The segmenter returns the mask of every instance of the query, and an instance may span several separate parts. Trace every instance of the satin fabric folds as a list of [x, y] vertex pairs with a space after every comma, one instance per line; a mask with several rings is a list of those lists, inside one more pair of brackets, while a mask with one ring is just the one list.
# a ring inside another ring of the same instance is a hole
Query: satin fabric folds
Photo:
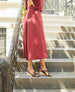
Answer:
[[25, 15], [24, 17], [23, 24], [23, 57], [27, 59], [25, 60], [32, 60], [37, 59], [48, 58], [47, 50], [45, 38], [44, 34], [43, 23], [41, 14], [43, 6], [43, 0], [33, 0], [33, 2], [35, 6], [35, 7], [31, 5], [31, 6], [28, 7], [28, 10], [27, 7], [27, 0], [25, 0], [25, 10], [26, 8], [27, 10]]

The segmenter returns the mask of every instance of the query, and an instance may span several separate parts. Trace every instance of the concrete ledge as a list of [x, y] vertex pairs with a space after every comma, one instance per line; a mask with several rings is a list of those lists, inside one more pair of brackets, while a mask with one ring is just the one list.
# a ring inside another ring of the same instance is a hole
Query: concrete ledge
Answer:
[[39, 89], [27, 90], [24, 89], [20, 90], [14, 89], [13, 92], [75, 92], [75, 89], [45, 89], [37, 90]]

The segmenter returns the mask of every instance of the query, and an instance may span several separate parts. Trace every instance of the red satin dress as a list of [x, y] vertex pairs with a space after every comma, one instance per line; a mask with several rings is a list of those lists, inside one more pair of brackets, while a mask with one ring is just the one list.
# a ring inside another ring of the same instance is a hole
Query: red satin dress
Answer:
[[25, 15], [24, 17], [23, 24], [23, 57], [27, 59], [25, 60], [32, 60], [39, 59], [48, 58], [47, 49], [45, 39], [43, 26], [43, 22], [41, 14], [43, 7], [43, 0], [32, 0], [35, 6], [35, 7], [31, 5], [31, 6], [28, 7], [28, 10], [27, 7], [27, 0], [25, 0], [25, 10], [26, 8], [27, 10]]

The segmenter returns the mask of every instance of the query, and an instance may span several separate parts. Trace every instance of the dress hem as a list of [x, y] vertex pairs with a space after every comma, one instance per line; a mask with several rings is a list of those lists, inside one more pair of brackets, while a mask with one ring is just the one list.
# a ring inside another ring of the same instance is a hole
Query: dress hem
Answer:
[[40, 59], [49, 58], [47, 57], [41, 57], [37, 58], [27, 59], [26, 57], [22, 57], [25, 58], [27, 60], [33, 60]]

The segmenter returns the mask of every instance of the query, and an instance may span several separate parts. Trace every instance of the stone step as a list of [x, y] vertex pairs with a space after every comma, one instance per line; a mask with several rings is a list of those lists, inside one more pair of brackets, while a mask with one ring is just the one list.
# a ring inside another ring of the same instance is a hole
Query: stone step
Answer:
[[46, 39], [46, 46], [49, 48], [69, 48], [67, 49], [71, 48], [75, 48], [75, 40], [54, 40]]
[[44, 25], [44, 31], [48, 31], [57, 32], [75, 32], [75, 27], [73, 26], [65, 26], [67, 25], [63, 26], [52, 26]]
[[[45, 63], [47, 68], [49, 72], [75, 72], [75, 68], [74, 70], [75, 64], [75, 59], [46, 59], [45, 57], [44, 61], [45, 59]], [[17, 58], [17, 62], [16, 71], [19, 72], [26, 72], [28, 64], [28, 61], [24, 58]], [[33, 66], [36, 71], [39, 71], [40, 64], [40, 60], [38, 58], [37, 60], [33, 60]]]
[[[67, 48], [67, 49], [71, 48], [75, 48], [75, 40], [61, 40], [53, 39], [55, 40], [51, 39], [45, 39], [46, 43], [46, 47], [49, 48]], [[19, 44], [19, 48], [22, 47], [23, 49], [23, 38], [19, 38], [19, 42], [20, 40]]]
[[[58, 59], [59, 57], [59, 59], [61, 58], [64, 59], [62, 58], [67, 59], [75, 59], [75, 49], [73, 48], [47, 48], [48, 58], [54, 59]], [[18, 48], [18, 57], [22, 58], [23, 56], [23, 48]]]
[[75, 59], [75, 49], [68, 48], [70, 49], [65, 48], [61, 49], [63, 48], [47, 48], [48, 56], [48, 58], [59, 58], [60, 60], [60, 58], [64, 59], [62, 58], [67, 59], [65, 58], [71, 59]]
[[9, 0], [5, 1], [0, 1], [0, 10], [4, 10], [8, 8], [18, 8], [20, 4], [21, 0]]
[[56, 21], [44, 20], [43, 23], [45, 27], [45, 25], [52, 26], [66, 26], [64, 25], [69, 26], [75, 26], [75, 22], [73, 21], [63, 21], [59, 20], [61, 21]]
[[67, 33], [63, 32], [62, 33], [60, 32], [57, 33], [46, 31], [44, 33], [46, 39], [55, 39], [60, 40], [58, 39], [67, 40], [74, 40], [75, 38], [75, 33], [73, 32], [74, 33], [65, 32]]
[[46, 19], [51, 20], [55, 20], [53, 21], [58, 20], [62, 20], [67, 21], [65, 20], [70, 21], [72, 20], [72, 17], [70, 16], [57, 16], [53, 15], [55, 16], [52, 15], [52, 16], [48, 14], [42, 14], [42, 18], [46, 20]]
[[14, 89], [13, 92], [75, 92], [75, 89], [68, 89], [64, 88], [66, 89], [42, 89], [38, 90], [38, 89], [27, 90], [23, 89], [19, 90]]
[[15, 82], [14, 89], [57, 89], [61, 88], [62, 89], [67, 88], [65, 89], [70, 88], [75, 88], [75, 73], [69, 73], [65, 72], [64, 74], [64, 72], [62, 73], [58, 72], [54, 73], [52, 73], [53, 77], [42, 76], [35, 78], [36, 77], [31, 77], [26, 74], [26, 72], [19, 72], [21, 73], [17, 72], [15, 74]]

